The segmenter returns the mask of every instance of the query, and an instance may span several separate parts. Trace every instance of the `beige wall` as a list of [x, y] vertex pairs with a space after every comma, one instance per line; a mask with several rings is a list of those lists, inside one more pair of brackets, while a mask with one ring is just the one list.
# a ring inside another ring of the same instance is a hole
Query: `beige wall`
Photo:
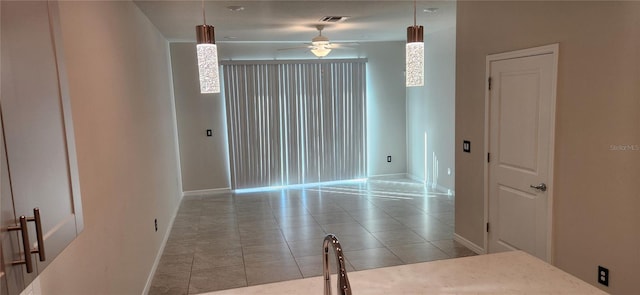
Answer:
[[[224, 100], [218, 94], [200, 95], [199, 90], [196, 64], [195, 43], [171, 43], [171, 51], [178, 125], [183, 182], [185, 191], [229, 188], [230, 182], [228, 159], [228, 146], [226, 130], [226, 116]], [[335, 50], [331, 53], [330, 58], [368, 58], [367, 69], [367, 110], [368, 172], [370, 176], [401, 173], [406, 173], [405, 91], [404, 80], [404, 42], [365, 42], [353, 49]], [[224, 43], [218, 45], [220, 60], [308, 59], [315, 58], [308, 52], [304, 50], [278, 51], [277, 49], [291, 44], [263, 44]], [[214, 137], [204, 137], [207, 128], [213, 129]], [[392, 155], [393, 162], [386, 163], [386, 155]]]
[[[426, 132], [428, 136], [427, 144], [426, 167], [429, 183], [434, 183], [434, 153], [438, 163], [436, 187], [441, 191], [454, 190], [454, 162], [455, 108], [455, 58], [456, 28], [447, 29], [425, 35], [425, 85], [421, 87], [415, 87], [407, 88], [407, 173], [416, 179], [425, 180], [425, 155], [424, 138]], [[448, 169], [452, 171], [448, 176]]]
[[[617, 294], [637, 294], [640, 290], [640, 282], [637, 275], [640, 268], [640, 190], [637, 183], [640, 178], [640, 150], [612, 151], [610, 145], [631, 145], [634, 150], [640, 143], [640, 2], [458, 2], [457, 31], [456, 110], [456, 233], [478, 245], [483, 246], [483, 216], [484, 114], [485, 56], [490, 54], [556, 43], [560, 43], [556, 123], [554, 210], [554, 260], [556, 265], [590, 283], [596, 284], [597, 266], [601, 264], [610, 269], [610, 287], [604, 290]], [[462, 139], [472, 140], [472, 154], [461, 153]]]
[[[39, 277], [43, 294], [141, 294], [171, 219], [179, 201], [179, 190], [169, 66], [168, 43], [131, 1], [111, 1], [107, 2], [64, 2], [60, 4], [61, 23], [76, 140], [85, 225], [84, 231]], [[154, 217], [159, 219], [159, 232], [154, 232]]]

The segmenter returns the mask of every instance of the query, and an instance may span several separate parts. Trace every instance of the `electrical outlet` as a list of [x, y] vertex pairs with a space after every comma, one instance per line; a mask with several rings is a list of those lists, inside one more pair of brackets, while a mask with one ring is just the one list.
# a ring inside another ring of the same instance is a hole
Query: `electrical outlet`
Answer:
[[158, 229], [158, 222], [157, 217], [155, 220], [154, 218], [154, 224], [155, 230], [157, 233]]
[[598, 266], [598, 283], [599, 283], [605, 286], [609, 286], [609, 270], [606, 268], [602, 266]]

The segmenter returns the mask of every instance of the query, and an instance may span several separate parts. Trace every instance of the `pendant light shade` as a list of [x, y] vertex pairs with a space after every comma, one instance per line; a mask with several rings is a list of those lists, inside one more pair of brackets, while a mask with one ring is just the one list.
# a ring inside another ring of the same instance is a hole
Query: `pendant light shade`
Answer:
[[218, 66], [217, 48], [215, 41], [214, 27], [209, 25], [196, 25], [197, 47], [197, 54], [199, 73], [200, 87], [201, 93], [220, 93], [219, 73]]
[[409, 26], [407, 30], [406, 59], [406, 87], [420, 86], [424, 86], [424, 53], [423, 30], [423, 26]]
[[424, 84], [424, 55], [423, 26], [416, 25], [416, 1], [414, 0], [414, 25], [407, 28], [406, 60], [406, 87], [423, 86]]
[[220, 93], [220, 85], [218, 64], [217, 47], [215, 43], [215, 37], [214, 26], [207, 25], [206, 22], [204, 7], [204, 1], [202, 1], [202, 8], [204, 24], [196, 26], [197, 54], [199, 73], [200, 87], [201, 93]]

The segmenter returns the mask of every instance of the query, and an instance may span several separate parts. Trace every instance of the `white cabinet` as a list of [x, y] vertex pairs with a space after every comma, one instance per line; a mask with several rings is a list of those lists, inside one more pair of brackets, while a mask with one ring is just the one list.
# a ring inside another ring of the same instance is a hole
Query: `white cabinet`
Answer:
[[[57, 2], [35, 1], [1, 1], [1, 16], [1, 69], [0, 102], [2, 121], [2, 178], [0, 184], [2, 194], [0, 205], [2, 227], [1, 236], [2, 258], [0, 289], [2, 294], [17, 294], [29, 283], [78, 235], [83, 228], [79, 184], [71, 110], [65, 73], [57, 6]], [[37, 253], [30, 253], [34, 271], [27, 273], [25, 264], [13, 265], [12, 261], [25, 260], [20, 230], [12, 231], [7, 230], [17, 224], [21, 215], [34, 217], [34, 208], [40, 209], [43, 246], [37, 243], [35, 222], [28, 222], [27, 227], [31, 249], [42, 247], [46, 255], [43, 262]]]

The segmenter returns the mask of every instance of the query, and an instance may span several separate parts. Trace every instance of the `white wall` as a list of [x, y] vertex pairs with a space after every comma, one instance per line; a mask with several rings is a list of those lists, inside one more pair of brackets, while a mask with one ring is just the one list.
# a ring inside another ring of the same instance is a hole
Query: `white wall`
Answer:
[[[84, 230], [39, 277], [42, 294], [141, 294], [178, 203], [180, 192], [175, 144], [168, 43], [131, 1], [85, 2], [60, 2], [61, 24], [76, 140], [85, 225]], [[154, 232], [154, 218], [158, 218], [159, 230]]]
[[[226, 129], [226, 115], [223, 99], [218, 95], [208, 95], [204, 96], [199, 94], [195, 50], [195, 43], [171, 43], [171, 51], [179, 134], [184, 191], [229, 188], [228, 155]], [[354, 49], [334, 50], [329, 58], [368, 58], [367, 105], [367, 113], [368, 125], [367, 136], [369, 160], [367, 173], [371, 176], [406, 172], [406, 134], [404, 70], [404, 42], [373, 42], [362, 43]], [[316, 58], [304, 50], [277, 51], [278, 48], [291, 47], [291, 44], [248, 44], [220, 43], [218, 47], [221, 60], [305, 59]], [[204, 137], [204, 130], [210, 128], [214, 130], [214, 137]], [[386, 155], [392, 155], [392, 163], [386, 162]]]
[[[640, 213], [640, 191], [637, 186], [640, 174], [640, 89], [640, 3], [631, 1], [592, 1], [507, 2], [459, 1], [457, 10], [456, 133], [456, 233], [478, 245], [483, 245], [484, 229], [483, 169], [486, 157], [483, 148], [484, 126], [485, 63], [487, 55], [555, 43], [559, 43], [559, 54], [555, 142], [555, 160], [553, 196], [553, 260], [558, 267], [613, 294], [640, 294], [638, 271], [640, 267]], [[610, 269], [610, 286], [606, 288], [596, 283], [598, 264]], [[461, 152], [462, 139], [471, 139], [472, 150], [470, 154]], [[632, 147], [626, 150], [615, 149], [619, 145]]]
[[[407, 173], [414, 179], [425, 180], [425, 172], [429, 184], [435, 184], [436, 188], [441, 191], [454, 190], [455, 142], [454, 144], [455, 128], [455, 27], [425, 35], [425, 86], [407, 88]], [[427, 147], [425, 155], [425, 133], [427, 134]], [[451, 175], [447, 174], [450, 168]]]
[[[179, 145], [183, 186], [184, 191], [193, 191], [230, 188], [230, 182], [225, 103], [222, 94], [201, 94], [199, 83], [195, 43], [171, 43], [171, 59], [178, 131]], [[212, 137], [206, 136], [206, 129], [212, 129]]]
[[[405, 42], [391, 42], [369, 43], [363, 48], [369, 60], [368, 66], [367, 97], [367, 115], [368, 175], [371, 176], [406, 173], [407, 169], [406, 144], [406, 91], [404, 75], [405, 67]], [[392, 155], [392, 162], [388, 163], [386, 159], [388, 155]]]

